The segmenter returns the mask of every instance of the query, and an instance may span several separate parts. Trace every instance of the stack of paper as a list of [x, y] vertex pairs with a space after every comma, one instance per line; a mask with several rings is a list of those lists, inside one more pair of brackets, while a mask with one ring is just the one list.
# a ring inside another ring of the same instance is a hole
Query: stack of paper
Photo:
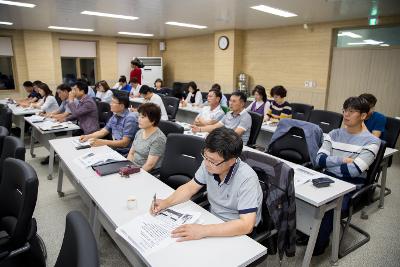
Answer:
[[38, 127], [42, 130], [45, 131], [56, 130], [61, 129], [68, 128], [68, 125], [66, 123], [62, 123], [50, 121], [45, 121]]
[[116, 232], [139, 251], [143, 256], [147, 256], [152, 253], [157, 251], [176, 241], [171, 236], [171, 232], [179, 226], [185, 224], [195, 223], [200, 217], [200, 212], [186, 212], [178, 211], [170, 208], [161, 212], [157, 215], [153, 216], [148, 213], [141, 215], [124, 225], [117, 228]]
[[33, 116], [27, 117], [27, 121], [28, 119], [31, 123], [42, 122], [46, 119], [44, 116], [35, 115], [31, 115]]
[[93, 152], [89, 152], [79, 157], [80, 164], [81, 163], [86, 167], [87, 167], [104, 163], [126, 160], [126, 159], [116, 152], [112, 153], [113, 152], [107, 153], [102, 153], [96, 154]]

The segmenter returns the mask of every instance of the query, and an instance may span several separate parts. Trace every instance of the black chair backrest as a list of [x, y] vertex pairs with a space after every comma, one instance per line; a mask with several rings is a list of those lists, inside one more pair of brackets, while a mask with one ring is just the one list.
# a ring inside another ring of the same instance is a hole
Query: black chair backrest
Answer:
[[229, 107], [229, 101], [232, 94], [230, 93], [228, 94], [224, 94], [227, 99], [227, 103]]
[[162, 99], [167, 112], [168, 118], [170, 121], [174, 121], [179, 108], [179, 105], [180, 101], [178, 98], [174, 97], [166, 96], [161, 96]]
[[12, 110], [8, 108], [2, 108], [4, 109], [0, 109], [0, 126], [6, 127], [9, 132], [11, 131], [12, 123]]
[[395, 118], [390, 117], [386, 117], [387, 120], [386, 123], [384, 136], [387, 144], [387, 147], [394, 148], [395, 148], [396, 143], [400, 133], [400, 120]]
[[292, 109], [292, 118], [295, 119], [299, 120], [308, 121], [311, 114], [311, 112], [314, 108], [314, 106], [300, 103], [290, 103], [290, 105]]
[[310, 162], [310, 158], [304, 132], [301, 128], [296, 127], [292, 127], [290, 130], [272, 143], [268, 146], [267, 153], [278, 157], [298, 164], [302, 164]]
[[175, 189], [189, 181], [193, 178], [195, 173], [200, 166], [203, 160], [201, 153], [204, 146], [204, 139], [200, 137], [195, 136], [172, 133], [168, 135], [166, 145], [164, 157], [160, 170], [160, 179], [165, 183]]
[[55, 267], [68, 267], [72, 266], [77, 267], [96, 267], [100, 266], [97, 244], [90, 225], [81, 213], [77, 211], [72, 211], [67, 214], [65, 231], [62, 246], [56, 262]]
[[111, 117], [113, 113], [111, 111], [110, 104], [106, 102], [96, 101], [96, 103], [98, 111], [99, 122], [100, 128], [102, 128], [106, 125], [108, 121]]
[[343, 116], [342, 114], [330, 111], [320, 110], [312, 110], [311, 113], [310, 117], [308, 121], [318, 125], [322, 129], [324, 133], [329, 133], [331, 130], [336, 129], [341, 127]]
[[8, 129], [3, 126], [0, 126], [0, 153], [1, 153], [3, 145], [4, 138], [9, 135], [9, 133]]
[[[3, 164], [6, 158], [14, 158], [19, 159], [23, 161], [25, 160], [25, 154], [26, 150], [24, 145], [22, 141], [18, 138], [13, 136], [5, 136], [3, 140], [3, 145], [0, 157], [0, 169], [4, 168], [3, 167]], [[2, 176], [2, 172], [0, 172], [0, 182], [1, 184]]]
[[14, 250], [24, 246], [28, 239], [32, 224], [32, 217], [36, 204], [39, 182], [35, 170], [27, 163], [19, 159], [7, 158], [4, 162], [2, 168], [3, 179], [0, 183], [0, 212], [0, 231], [5, 231], [9, 236], [6, 246], [6, 250]]
[[176, 82], [174, 82], [172, 88], [171, 96], [175, 97], [179, 99], [181, 99], [187, 95], [187, 87], [188, 83]]
[[250, 131], [250, 135], [247, 144], [248, 146], [256, 144], [256, 141], [262, 126], [264, 116], [258, 113], [249, 111], [248, 113], [249, 113], [252, 119], [252, 125]]
[[180, 125], [174, 122], [160, 120], [159, 124], [158, 125], [159, 129], [163, 132], [166, 137], [168, 137], [169, 134], [174, 133], [183, 134], [184, 130], [184, 128]]
[[203, 103], [207, 101], [208, 93], [209, 92], [201, 92], [202, 96], [202, 99]]

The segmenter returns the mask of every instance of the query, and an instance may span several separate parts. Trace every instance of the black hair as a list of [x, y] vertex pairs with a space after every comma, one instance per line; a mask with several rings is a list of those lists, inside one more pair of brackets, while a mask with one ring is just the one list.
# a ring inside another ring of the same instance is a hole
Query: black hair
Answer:
[[129, 106], [129, 96], [125, 93], [122, 91], [117, 90], [113, 90], [113, 97], [117, 99], [119, 103], [124, 105], [125, 108], [128, 108]]
[[220, 102], [222, 98], [222, 94], [220, 90], [214, 89], [210, 89], [209, 92], [214, 92], [215, 96], [220, 98], [219, 102]]
[[39, 84], [44, 83], [42, 81], [38, 80], [37, 80], [32, 83], [34, 86], [38, 86]]
[[265, 88], [264, 87], [260, 85], [256, 85], [252, 92], [253, 96], [255, 93], [256, 92], [261, 95], [263, 103], [267, 101], [267, 97]]
[[161, 110], [159, 106], [153, 103], [145, 103], [141, 105], [140, 105], [138, 109], [138, 113], [148, 118], [151, 123], [153, 123], [153, 126], [158, 126], [159, 123], [161, 118]]
[[377, 98], [372, 94], [366, 93], [362, 94], [358, 97], [365, 99], [369, 104], [369, 105], [371, 108], [375, 106], [377, 102]]
[[51, 95], [53, 95], [52, 91], [50, 89], [47, 84], [43, 83], [41, 83], [37, 85], [38, 88], [43, 90], [44, 91], [46, 96]]
[[282, 97], [282, 98], [286, 97], [287, 93], [287, 91], [283, 86], [279, 85], [278, 86], [274, 86], [270, 91], [270, 95], [273, 97], [275, 95]]
[[216, 83], [211, 86], [211, 90], [217, 90], [221, 91], [221, 86], [217, 83]]
[[223, 127], [220, 127], [215, 129], [206, 137], [205, 142], [205, 147], [204, 149], [209, 151], [209, 152], [213, 153], [217, 152], [220, 156], [224, 158], [225, 161], [230, 159], [239, 157], [242, 151], [243, 147], [243, 142], [241, 138], [234, 130]]
[[66, 91], [70, 92], [71, 91], [71, 87], [69, 85], [65, 84], [61, 84], [57, 86], [57, 90]]
[[194, 91], [194, 93], [198, 93], [196, 92], [200, 89], [197, 88], [197, 84], [193, 81], [190, 81], [187, 85], [188, 90], [190, 86]]
[[159, 82], [161, 82], [161, 88], [163, 85], [163, 80], [159, 78], [157, 78], [154, 83], [154, 87], [156, 87], [156, 83]]
[[119, 81], [120, 82], [126, 83], [127, 81], [125, 76], [120, 76]]
[[246, 95], [242, 92], [238, 91], [236, 91], [232, 93], [231, 96], [238, 96], [240, 97], [240, 101], [241, 99], [245, 104], [247, 100], [247, 99]]
[[146, 85], [142, 85], [140, 88], [139, 93], [142, 94], [146, 95], [148, 92], [152, 92], [153, 91], [151, 87], [150, 89], [150, 87]]
[[369, 102], [365, 99], [361, 97], [348, 97], [350, 98], [346, 99], [343, 105], [343, 109], [345, 110], [349, 108], [352, 109], [359, 111], [361, 113], [368, 113], [370, 109]]
[[76, 86], [80, 91], [84, 91], [85, 94], [88, 94], [88, 87], [87, 83], [86, 83], [82, 81], [75, 81], [77, 82], [73, 83], [71, 87], [72, 87]]
[[30, 81], [25, 81], [23, 84], [24, 87], [33, 87], [33, 83]]

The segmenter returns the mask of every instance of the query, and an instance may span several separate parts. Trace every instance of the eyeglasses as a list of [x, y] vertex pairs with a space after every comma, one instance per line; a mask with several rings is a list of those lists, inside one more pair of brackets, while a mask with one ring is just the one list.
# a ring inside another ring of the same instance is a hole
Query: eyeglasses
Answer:
[[222, 164], [228, 160], [224, 160], [219, 163], [215, 163], [211, 161], [208, 157], [205, 156], [204, 151], [202, 151], [201, 154], [202, 158], [211, 165], [211, 166], [216, 167], [220, 166]]

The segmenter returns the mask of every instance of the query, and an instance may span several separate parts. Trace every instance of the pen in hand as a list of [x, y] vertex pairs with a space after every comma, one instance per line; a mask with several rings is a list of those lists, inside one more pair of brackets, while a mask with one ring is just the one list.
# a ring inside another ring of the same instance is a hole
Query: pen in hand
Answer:
[[156, 204], [156, 192], [153, 197], [153, 204], [152, 202], [153, 206], [152, 204], [153, 208], [152, 206], [153, 212], [156, 216], [158, 214], [155, 212]]

